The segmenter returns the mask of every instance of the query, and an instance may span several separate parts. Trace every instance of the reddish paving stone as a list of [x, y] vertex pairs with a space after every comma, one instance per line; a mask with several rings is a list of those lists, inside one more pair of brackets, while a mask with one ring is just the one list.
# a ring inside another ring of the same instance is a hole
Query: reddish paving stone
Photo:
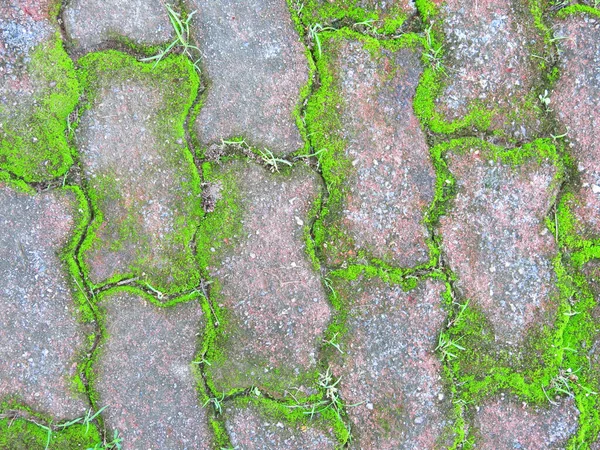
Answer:
[[105, 312], [106, 338], [99, 348], [99, 355], [94, 367], [96, 377], [94, 386], [99, 396], [99, 407], [106, 407], [103, 414], [111, 435], [117, 429], [123, 441], [123, 449], [213, 449], [205, 408], [200, 404], [196, 388], [198, 380], [192, 369], [192, 362], [195, 356], [199, 333], [203, 330], [203, 315], [200, 303], [193, 301], [167, 308], [160, 308], [134, 293], [115, 293], [102, 298], [101, 305]]
[[600, 136], [597, 131], [600, 120], [600, 19], [584, 15], [577, 15], [560, 22], [556, 25], [555, 35], [568, 38], [559, 40], [561, 76], [552, 97], [552, 104], [561, 122], [567, 126], [570, 140], [572, 144], [571, 152], [577, 163], [581, 182], [573, 203], [573, 211], [579, 224], [577, 232], [588, 238], [600, 238], [600, 217], [597, 213], [600, 209]]
[[435, 174], [424, 135], [411, 105], [422, 70], [419, 52], [408, 48], [395, 51], [382, 50], [377, 53], [359, 41], [350, 41], [333, 36], [326, 46], [332, 54], [329, 69], [334, 75], [342, 101], [338, 108], [341, 125], [340, 136], [346, 143], [344, 157], [352, 163], [342, 187], [342, 204], [329, 206], [330, 212], [323, 223], [326, 233], [324, 251], [330, 265], [340, 264], [360, 250], [366, 250], [369, 255], [398, 266], [411, 267], [429, 262], [429, 249], [426, 241], [429, 233], [423, 222], [424, 216], [434, 196]]
[[[537, 66], [539, 62], [531, 54], [544, 55], [543, 37], [534, 24], [534, 19], [528, 8], [527, 3], [519, 0], [446, 0], [441, 9], [441, 23], [446, 36], [445, 49], [446, 56], [445, 63], [448, 76], [447, 85], [437, 100], [439, 110], [448, 122], [464, 118], [472, 105], [479, 104], [486, 110], [494, 110], [491, 128], [495, 130], [503, 130], [511, 136], [520, 140], [528, 140], [540, 134], [541, 124], [534, 111], [525, 109], [525, 101], [542, 79]], [[537, 96], [533, 94], [533, 101], [539, 103]]]
[[462, 295], [483, 311], [493, 326], [497, 345], [519, 345], [531, 328], [551, 324], [558, 302], [552, 259], [557, 253], [555, 240], [544, 224], [544, 219], [557, 194], [556, 169], [549, 161], [538, 162], [532, 158], [517, 166], [502, 162], [481, 148], [471, 147], [448, 154], [449, 168], [457, 180], [457, 194], [447, 215], [441, 218], [442, 248], [450, 267], [459, 276], [456, 285]]
[[76, 105], [78, 96], [76, 75], [71, 61], [60, 45], [59, 30], [54, 18], [50, 15], [58, 1], [4, 0], [0, 4], [0, 166], [29, 181], [40, 181], [62, 175], [73, 162], [64, 133], [67, 118]]
[[91, 85], [86, 94], [93, 98], [91, 108], [83, 113], [76, 137], [81, 159], [91, 196], [95, 199], [102, 220], [86, 244], [89, 248], [83, 255], [92, 283], [100, 283], [117, 276], [136, 276], [162, 291], [173, 291], [196, 284], [198, 278], [197, 269], [190, 245], [198, 221], [201, 199], [198, 174], [187, 149], [182, 125], [196, 85], [190, 77], [197, 77], [190, 66], [182, 57], [166, 60], [156, 68], [138, 63], [133, 58], [114, 52], [106, 52], [85, 57], [79, 61], [90, 72]]
[[129, 0], [125, 2], [121, 0], [73, 0], [66, 5], [63, 16], [67, 35], [78, 49], [88, 51], [104, 43], [124, 38], [132, 41], [136, 44], [151, 46], [158, 45], [171, 41], [174, 37], [174, 31], [169, 19], [167, 11], [163, 3], [159, 0]]
[[405, 293], [400, 286], [388, 285], [377, 279], [360, 278], [354, 281], [335, 281], [335, 289], [348, 304], [347, 334], [342, 341], [341, 349], [344, 353], [332, 367], [336, 377], [342, 377], [339, 385], [341, 397], [347, 405], [358, 405], [346, 408], [352, 424], [353, 441], [350, 448], [371, 449], [422, 449], [447, 448], [453, 440], [447, 427], [452, 424], [451, 405], [443, 390], [441, 375], [441, 363], [434, 352], [446, 315], [442, 307], [442, 292], [446, 289], [442, 282], [426, 280], [415, 289]]
[[335, 449], [337, 444], [332, 430], [325, 431], [313, 426], [308, 426], [293, 425], [274, 417], [270, 417], [260, 411], [257, 407], [250, 406], [245, 408], [231, 407], [225, 408], [225, 425], [233, 447], [246, 450], [272, 449], [315, 450]]
[[257, 0], [241, 2], [237, 0], [221, 0], [217, 1], [185, 0], [188, 10], [198, 10], [194, 23], [195, 37], [201, 50], [205, 73], [210, 80], [207, 96], [196, 122], [196, 128], [200, 142], [207, 146], [212, 143], [220, 143], [222, 139], [243, 136], [250, 145], [257, 147], [266, 147], [277, 154], [288, 154], [302, 147], [303, 143], [292, 114], [300, 99], [300, 89], [308, 82], [308, 66], [302, 45], [292, 23], [286, 0]]
[[501, 449], [543, 450], [548, 449], [564, 449], [569, 439], [578, 430], [578, 420], [579, 412], [576, 408], [572, 399], [566, 399], [551, 408], [530, 407], [515, 398], [502, 396], [501, 398], [491, 400], [476, 409], [474, 421], [474, 434], [478, 440], [473, 448], [494, 450]]
[[76, 418], [85, 414], [88, 404], [83, 395], [75, 393], [71, 384], [75, 375], [79, 358], [87, 349], [87, 335], [90, 330], [78, 321], [67, 269], [58, 256], [72, 235], [78, 214], [75, 196], [66, 191], [54, 191], [34, 196], [13, 190], [4, 184], [0, 185], [0, 401], [14, 398], [37, 411], [58, 419]]
[[241, 224], [241, 231], [235, 236], [227, 238], [211, 258], [209, 272], [219, 283], [220, 289], [215, 298], [226, 311], [227, 323], [216, 345], [224, 355], [223, 360], [216, 361], [208, 368], [218, 389], [226, 391], [233, 388], [260, 385], [289, 387], [300, 375], [316, 367], [317, 348], [330, 317], [330, 310], [323, 287], [306, 254], [303, 231], [312, 202], [317, 198], [322, 187], [317, 175], [304, 165], [294, 166], [291, 175], [272, 174], [254, 163], [233, 161], [215, 169], [223, 183], [222, 198], [229, 199], [234, 193], [236, 207], [241, 209], [241, 217], [232, 219]]

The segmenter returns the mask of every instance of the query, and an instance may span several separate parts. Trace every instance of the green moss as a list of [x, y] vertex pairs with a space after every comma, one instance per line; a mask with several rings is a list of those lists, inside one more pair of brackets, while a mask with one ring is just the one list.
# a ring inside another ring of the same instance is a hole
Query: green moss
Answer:
[[30, 99], [25, 95], [15, 98], [16, 106], [9, 108], [0, 106], [0, 168], [8, 171], [29, 182], [34, 182], [52, 179], [64, 174], [73, 163], [72, 152], [67, 143], [65, 134], [67, 126], [67, 118], [74, 109], [79, 99], [79, 86], [72, 61], [64, 50], [58, 32], [51, 39], [38, 45], [32, 52], [26, 71], [34, 88], [34, 94]]
[[[32, 422], [20, 419], [0, 419], [0, 448], [4, 449], [19, 450], [44, 450], [48, 442], [49, 434], [47, 429]], [[59, 431], [55, 431], [51, 433], [48, 448], [52, 450], [64, 450], [87, 449], [102, 441], [101, 437], [97, 429], [93, 425], [87, 426], [80, 424], [76, 424]]]
[[[141, 285], [148, 286], [165, 294], [171, 294], [193, 288], [199, 281], [199, 273], [191, 246], [201, 216], [200, 181], [191, 153], [176, 142], [185, 140], [184, 122], [198, 92], [199, 78], [193, 66], [184, 56], [171, 56], [164, 59], [157, 65], [140, 63], [130, 56], [113, 51], [88, 54], [78, 61], [81, 67], [79, 74], [87, 99], [86, 110], [93, 108], [101, 92], [108, 87], [118, 84], [132, 83], [159, 89], [163, 92], [162, 102], [148, 132], [153, 133], [157, 142], [162, 143], [161, 156], [168, 167], [178, 171], [181, 175], [178, 188], [183, 194], [173, 205], [173, 231], [165, 234], [160, 241], [164, 252], [157, 257], [161, 262], [150, 257], [154, 250], [152, 246], [157, 238], [144, 232], [142, 220], [137, 211], [140, 205], [126, 206], [122, 188], [128, 180], [117, 180], [111, 172], [105, 171], [86, 183], [88, 196], [92, 204], [95, 219], [81, 248], [80, 255], [84, 274], [89, 280], [88, 256], [93, 251], [107, 251], [118, 252], [121, 248], [135, 246], [134, 259], [126, 273], [119, 273], [97, 284], [96, 287], [137, 276]], [[127, 215], [116, 221], [107, 222], [104, 217], [106, 212], [115, 203], [121, 204]], [[100, 237], [100, 231], [112, 240], [108, 243]], [[157, 172], [152, 176], [161, 177], [161, 173]]]
[[591, 6], [578, 4], [579, 5], [571, 5], [558, 11], [556, 15], [559, 18], [565, 18], [571, 15], [586, 14], [595, 17], [600, 18], [600, 9]]

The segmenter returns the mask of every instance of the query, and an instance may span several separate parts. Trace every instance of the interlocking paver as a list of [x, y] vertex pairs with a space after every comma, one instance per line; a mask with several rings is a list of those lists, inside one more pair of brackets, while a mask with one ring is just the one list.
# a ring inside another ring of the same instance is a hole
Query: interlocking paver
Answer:
[[210, 81], [207, 95], [196, 122], [196, 129], [201, 144], [206, 145], [234, 137], [244, 137], [249, 144], [260, 148], [266, 147], [275, 153], [288, 154], [301, 148], [303, 144], [293, 113], [300, 100], [300, 90], [308, 82], [308, 66], [303, 47], [292, 23], [286, 0], [257, 0], [242, 2], [235, 0], [211, 1], [185, 0], [188, 10], [198, 10], [194, 22], [195, 37], [201, 50], [205, 72]]
[[336, 448], [336, 441], [331, 430], [324, 431], [312, 426], [288, 424], [285, 420], [265, 415], [256, 407], [250, 406], [245, 408], [231, 407], [225, 408], [225, 425], [231, 440], [233, 447], [247, 450], [270, 449], [282, 449], [323, 450]]
[[447, 215], [441, 218], [442, 249], [450, 267], [457, 275], [456, 287], [471, 305], [481, 309], [493, 326], [496, 345], [520, 345], [530, 329], [551, 324], [558, 302], [552, 259], [558, 254], [553, 235], [547, 230], [544, 220], [557, 194], [558, 184], [555, 178], [558, 171], [549, 160], [538, 160], [533, 156], [517, 165], [503, 161], [482, 146], [468, 145], [461, 150], [452, 151], [447, 157], [449, 168], [457, 180], [457, 192]]
[[555, 449], [564, 449], [570, 437], [574, 435], [577, 430], [579, 413], [572, 399], [566, 399], [549, 408], [535, 407], [528, 406], [518, 399], [506, 396], [491, 400], [478, 407], [475, 412], [474, 425], [474, 434], [477, 440], [474, 448], [494, 450], [499, 449], [523, 449], [532, 450]]
[[572, 145], [571, 152], [576, 162], [580, 179], [573, 204], [573, 210], [578, 223], [576, 231], [584, 237], [591, 238], [600, 238], [600, 219], [598, 213], [600, 206], [600, 137], [597, 132], [597, 127], [600, 120], [600, 19], [581, 14], [558, 22], [555, 27], [555, 35], [565, 39], [559, 39], [561, 77], [552, 96], [552, 106], [556, 111], [559, 119], [568, 129], [568, 138]]
[[56, 419], [70, 419], [84, 415], [89, 406], [84, 395], [74, 392], [71, 381], [77, 371], [77, 365], [87, 348], [87, 335], [91, 330], [78, 322], [76, 309], [67, 269], [58, 256], [70, 239], [79, 216], [77, 200], [72, 193], [65, 191], [54, 191], [36, 195], [20, 192], [1, 182], [0, 192], [0, 402], [13, 398], [40, 413], [48, 414]]
[[423, 449], [446, 448], [452, 443], [452, 436], [446, 427], [452, 424], [451, 405], [442, 385], [440, 361], [434, 352], [446, 314], [442, 307], [442, 293], [446, 286], [441, 282], [428, 280], [420, 283], [416, 289], [405, 292], [400, 286], [388, 285], [379, 280], [360, 277], [353, 281], [335, 281], [334, 288], [348, 304], [347, 336], [343, 339], [341, 349], [344, 353], [333, 367], [335, 375], [342, 378], [339, 384], [341, 396], [348, 406], [347, 411], [352, 423], [353, 437], [351, 448], [404, 449]]
[[[436, 102], [440, 112], [448, 122], [466, 117], [471, 108], [476, 106], [486, 111], [493, 111], [491, 129], [505, 131], [508, 135], [520, 140], [529, 140], [540, 134], [541, 124], [538, 114], [540, 103], [533, 90], [541, 81], [541, 74], [538, 68], [539, 60], [531, 55], [544, 55], [543, 34], [534, 26], [534, 20], [527, 3], [519, 0], [446, 0], [441, 6], [441, 22], [447, 40], [444, 44], [447, 84]], [[527, 98], [532, 98], [533, 104], [528, 106]]]
[[174, 57], [160, 63], [155, 69], [149, 64], [138, 63], [131, 57], [114, 52], [93, 53], [79, 61], [88, 71], [87, 95], [92, 99], [90, 108], [84, 112], [77, 133], [77, 142], [88, 187], [98, 209], [97, 224], [84, 247], [84, 259], [91, 281], [96, 284], [123, 275], [134, 276], [162, 291], [173, 291], [196, 284], [198, 279], [196, 265], [190, 244], [200, 215], [201, 199], [198, 174], [186, 146], [183, 123], [197, 89], [197, 77], [191, 64], [181, 57]]
[[73, 64], [63, 49], [54, 13], [57, 0], [35, 1], [4, 0], [0, 4], [0, 167], [10, 171], [29, 181], [39, 181], [56, 177], [63, 174], [73, 162], [65, 136], [66, 120], [78, 101], [78, 86]]
[[[344, 180], [339, 187], [341, 192], [339, 201], [330, 201], [323, 226], [325, 234], [323, 250], [329, 264], [340, 264], [364, 250], [368, 255], [398, 266], [411, 267], [429, 262], [428, 231], [424, 223], [424, 216], [434, 197], [435, 174], [423, 131], [413, 111], [412, 102], [422, 71], [419, 51], [409, 48], [403, 48], [393, 51], [384, 49], [374, 50], [369, 47], [369, 41], [349, 40], [334, 33], [324, 45], [327, 56], [327, 69], [335, 80], [323, 95], [328, 96], [338, 90], [340, 99], [325, 114], [339, 114], [339, 129], [325, 131], [337, 133], [345, 144], [343, 155], [335, 155], [347, 160]], [[324, 175], [326, 179], [340, 176], [333, 171]]]
[[234, 207], [240, 210], [240, 217], [231, 216], [227, 220], [241, 224], [241, 231], [215, 244], [209, 266], [210, 275], [218, 282], [219, 290], [214, 289], [215, 299], [225, 310], [227, 321], [215, 345], [224, 355], [217, 361], [212, 361], [208, 370], [219, 390], [262, 385], [290, 386], [297, 376], [315, 368], [320, 337], [329, 321], [330, 311], [322, 285], [305, 252], [304, 229], [312, 202], [318, 197], [321, 187], [318, 177], [306, 165], [296, 165], [289, 176], [274, 174], [251, 162], [234, 161], [214, 169], [223, 186], [221, 206], [217, 205], [215, 213], [228, 214]]
[[63, 16], [67, 35], [73, 45], [79, 50], [89, 51], [102, 44], [117, 41], [124, 38], [138, 45], [154, 46], [163, 44], [173, 39], [174, 33], [164, 4], [159, 0], [74, 0], [66, 4]]
[[95, 376], [94, 386], [99, 396], [99, 407], [106, 407], [104, 416], [112, 437], [114, 430], [118, 430], [123, 439], [124, 449], [213, 449], [209, 428], [206, 409], [202, 408], [196, 388], [199, 381], [191, 366], [195, 356], [198, 334], [202, 332], [204, 320], [200, 304], [196, 300], [166, 308], [157, 307], [137, 293], [123, 292], [107, 295], [102, 298], [101, 303], [105, 316], [105, 337], [99, 348], [98, 359], [94, 366]]

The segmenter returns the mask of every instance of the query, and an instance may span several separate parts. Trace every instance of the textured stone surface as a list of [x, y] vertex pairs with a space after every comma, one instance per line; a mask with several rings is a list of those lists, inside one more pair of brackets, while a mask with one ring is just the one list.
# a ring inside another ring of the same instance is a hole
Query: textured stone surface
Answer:
[[[395, 52], [384, 50], [374, 54], [361, 43], [334, 38], [328, 45], [332, 52], [332, 68], [341, 97], [340, 117], [341, 125], [339, 132], [346, 145], [344, 155], [351, 163], [352, 168], [342, 188], [343, 196], [342, 205], [330, 207], [331, 212], [325, 220], [325, 228], [330, 233], [326, 240], [325, 252], [331, 264], [340, 264], [360, 250], [366, 250], [369, 255], [398, 266], [412, 267], [429, 261], [429, 251], [426, 241], [429, 233], [422, 220], [433, 198], [435, 176], [424, 134], [413, 111], [412, 102], [422, 70], [419, 53], [410, 49], [401, 49]], [[346, 236], [347, 244], [337, 231]]]
[[[542, 77], [537, 69], [538, 61], [531, 54], [544, 55], [543, 37], [535, 27], [533, 18], [526, 3], [518, 0], [447, 0], [442, 7], [442, 26], [446, 35], [445, 52], [446, 71], [449, 75], [447, 85], [437, 102], [440, 112], [449, 122], [467, 116], [470, 106], [478, 103], [486, 110], [496, 109], [492, 117], [492, 129], [503, 130], [517, 139], [530, 139], [539, 133], [540, 124], [533, 111], [526, 110], [525, 99]], [[537, 96], [533, 95], [533, 102], [539, 102]]]
[[[174, 59], [153, 70], [147, 66], [143, 69], [131, 58], [107, 53], [85, 62], [94, 80], [88, 95], [93, 95], [92, 107], [84, 113], [77, 131], [77, 140], [85, 175], [100, 212], [102, 221], [90, 240], [92, 246], [84, 254], [91, 281], [96, 284], [119, 275], [134, 275], [162, 290], [174, 290], [178, 286], [187, 285], [197, 277], [194, 259], [190, 246], [201, 201], [198, 176], [186, 146], [182, 123], [188, 108], [193, 87], [189, 80], [190, 73]], [[179, 80], [179, 85], [172, 83], [172, 79]]]
[[258, 147], [266, 147], [275, 153], [290, 153], [299, 149], [303, 144], [293, 116], [294, 109], [300, 100], [300, 89], [308, 82], [308, 67], [303, 47], [293, 26], [286, 0], [255, 0], [244, 2], [233, 0], [213, 1], [185, 0], [188, 9], [198, 11], [194, 23], [195, 37], [201, 50], [206, 75], [210, 80], [207, 96], [196, 122], [196, 128], [201, 144], [206, 145], [233, 137], [243, 136], [249, 144]]
[[57, 255], [69, 241], [77, 215], [75, 196], [65, 191], [55, 191], [33, 196], [13, 190], [4, 184], [0, 184], [0, 402], [13, 397], [36, 411], [60, 419], [80, 417], [86, 412], [88, 405], [83, 396], [73, 392], [71, 384], [79, 358], [87, 349], [86, 328], [77, 322], [76, 308], [69, 285], [70, 281], [66, 268]]
[[162, 44], [174, 38], [174, 32], [164, 5], [160, 0], [71, 0], [65, 7], [63, 16], [67, 36], [79, 50], [89, 51], [100, 44], [124, 38], [132, 41], [136, 44], [149, 46]]
[[441, 364], [434, 351], [446, 314], [442, 308], [442, 293], [445, 288], [443, 283], [428, 280], [423, 282], [414, 290], [404, 292], [401, 287], [388, 285], [376, 279], [359, 278], [352, 282], [335, 281], [335, 288], [348, 303], [349, 309], [347, 326], [348, 331], [341, 348], [344, 353], [333, 367], [335, 375], [342, 378], [339, 385], [341, 395], [347, 405], [357, 405], [346, 409], [352, 423], [353, 437], [351, 448], [364, 449], [422, 449], [447, 448], [452, 441], [445, 428], [452, 424], [450, 398], [443, 392], [441, 376]]
[[529, 450], [562, 449], [566, 448], [567, 441], [577, 431], [579, 413], [571, 399], [563, 400], [557, 405], [547, 409], [530, 407], [525, 405], [516, 398], [502, 396], [501, 398], [488, 401], [476, 410], [474, 422], [474, 433], [477, 438], [477, 442], [474, 448], [490, 450], [503, 449], [525, 449]]
[[[289, 386], [296, 375], [315, 368], [317, 347], [330, 316], [329, 306], [317, 273], [313, 271], [305, 251], [303, 229], [310, 206], [317, 197], [321, 188], [317, 175], [304, 165], [295, 166], [290, 176], [272, 175], [265, 169], [252, 163], [238, 161], [229, 163], [218, 169], [222, 177], [235, 181], [235, 202], [241, 210], [241, 233], [226, 242], [214, 255], [209, 271], [222, 287], [216, 301], [226, 309], [228, 320], [223, 339], [217, 342], [217, 348], [224, 350], [225, 361], [213, 363], [209, 369], [219, 390], [258, 385], [265, 383]], [[225, 199], [232, 195], [225, 182], [222, 194]]]
[[29, 181], [38, 181], [55, 177], [65, 172], [72, 161], [64, 134], [67, 117], [77, 102], [76, 78], [72, 64], [58, 41], [58, 28], [50, 13], [57, 1], [38, 1], [4, 0], [0, 3], [0, 167], [11, 171]]
[[225, 426], [230, 437], [233, 447], [246, 450], [273, 449], [332, 450], [336, 448], [336, 441], [331, 430], [324, 431], [312, 426], [291, 425], [282, 420], [266, 416], [257, 407], [252, 406], [245, 408], [229, 407], [225, 409]]
[[200, 303], [193, 301], [168, 308], [161, 308], [132, 293], [115, 293], [103, 298], [101, 304], [105, 312], [106, 338], [99, 348], [99, 356], [94, 368], [96, 376], [95, 387], [99, 396], [99, 407], [105, 407], [104, 416], [112, 437], [113, 430], [118, 430], [123, 442], [123, 449], [212, 449], [212, 445], [206, 412], [200, 403], [196, 388], [198, 381], [192, 370], [192, 362], [195, 356], [198, 335], [203, 329], [203, 317]]
[[588, 238], [600, 238], [600, 217], [598, 213], [600, 206], [600, 136], [597, 130], [600, 119], [600, 19], [581, 14], [573, 16], [556, 24], [555, 35], [567, 38], [558, 40], [561, 53], [560, 63], [561, 75], [551, 99], [560, 121], [568, 128], [568, 137], [573, 145], [571, 151], [579, 170], [580, 182], [573, 206], [573, 210], [579, 223], [577, 232]]
[[449, 168], [457, 180], [457, 193], [447, 215], [441, 218], [442, 249], [452, 270], [458, 275], [456, 286], [465, 298], [482, 310], [493, 326], [497, 345], [520, 344], [530, 328], [550, 323], [558, 302], [552, 260], [557, 251], [553, 236], [546, 228], [544, 219], [557, 193], [557, 183], [553, 183], [556, 170], [550, 162], [539, 163], [532, 159], [518, 166], [503, 163], [482, 149], [471, 148], [448, 154]]

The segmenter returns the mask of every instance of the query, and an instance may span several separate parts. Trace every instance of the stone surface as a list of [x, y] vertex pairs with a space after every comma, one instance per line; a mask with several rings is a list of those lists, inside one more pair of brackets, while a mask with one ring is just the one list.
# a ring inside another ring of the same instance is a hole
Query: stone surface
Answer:
[[323, 450], [336, 448], [336, 441], [331, 430], [324, 431], [312, 426], [291, 425], [280, 419], [269, 417], [264, 414], [256, 407], [252, 406], [246, 408], [226, 407], [225, 412], [225, 425], [233, 447], [246, 450], [273, 449]]
[[0, 167], [12, 172], [28, 181], [37, 181], [54, 178], [64, 173], [73, 162], [65, 137], [66, 119], [76, 105], [78, 96], [76, 76], [71, 61], [61, 47], [56, 23], [51, 14], [57, 1], [41, 1], [3, 0], [0, 4]]
[[300, 100], [300, 89], [308, 82], [308, 66], [302, 45], [292, 23], [286, 0], [255, 0], [244, 2], [233, 0], [213, 1], [185, 0], [188, 10], [197, 10], [193, 29], [203, 57], [204, 72], [210, 80], [207, 96], [196, 122], [196, 129], [200, 142], [207, 146], [212, 143], [220, 143], [222, 139], [242, 136], [250, 145], [261, 148], [265, 147], [278, 154], [288, 154], [301, 148], [303, 144], [292, 113]]
[[[541, 81], [541, 75], [537, 68], [539, 61], [531, 54], [544, 55], [543, 36], [535, 27], [533, 18], [526, 3], [519, 0], [447, 0], [442, 6], [441, 20], [446, 39], [444, 47], [446, 72], [449, 76], [446, 86], [436, 103], [446, 121], [453, 121], [467, 116], [470, 106], [478, 104], [485, 110], [494, 110], [491, 129], [504, 131], [510, 136], [520, 140], [529, 140], [540, 134], [541, 122], [536, 118], [535, 109], [528, 110], [525, 103], [527, 97]], [[533, 95], [533, 102], [539, 107], [538, 95]]]
[[90, 280], [96, 284], [120, 276], [135, 276], [162, 291], [175, 291], [183, 286], [195, 285], [198, 278], [196, 267], [190, 244], [197, 224], [201, 201], [198, 174], [187, 149], [182, 125], [197, 86], [190, 79], [196, 76], [183, 59], [171, 59], [162, 63], [154, 70], [151, 65], [143, 65], [124, 55], [115, 53], [100, 53], [79, 61], [89, 70], [92, 81], [87, 95], [93, 96], [92, 106], [83, 115], [77, 131], [77, 142], [86, 179], [101, 216], [86, 245], [89, 249], [84, 254], [84, 261], [88, 268]]
[[531, 450], [562, 449], [566, 448], [567, 441], [577, 431], [579, 413], [571, 399], [563, 400], [558, 404], [548, 409], [527, 406], [516, 398], [502, 396], [501, 398], [491, 400], [480, 406], [475, 413], [474, 426], [474, 434], [478, 440], [473, 448], [494, 450], [499, 449], [522, 449]]
[[567, 38], [558, 40], [561, 53], [560, 62], [561, 76], [552, 97], [552, 102], [559, 119], [568, 128], [568, 138], [572, 144], [571, 152], [578, 167], [580, 180], [573, 204], [573, 211], [579, 224], [576, 232], [587, 238], [600, 238], [600, 217], [598, 213], [600, 206], [600, 136], [597, 131], [600, 120], [600, 19], [578, 14], [556, 24], [554, 35]]
[[149, 46], [160, 45], [173, 40], [174, 36], [174, 31], [164, 4], [159, 0], [72, 0], [65, 6], [63, 18], [67, 35], [78, 50], [90, 51], [101, 44], [125, 38], [136, 44]]
[[342, 342], [341, 349], [344, 353], [333, 367], [334, 374], [341, 379], [339, 386], [341, 396], [347, 405], [358, 405], [346, 408], [352, 424], [353, 439], [350, 447], [358, 449], [421, 449], [448, 448], [453, 441], [446, 428], [452, 424], [450, 399], [443, 391], [441, 375], [441, 363], [434, 352], [446, 315], [442, 308], [442, 293], [445, 288], [443, 283], [429, 280], [423, 282], [414, 290], [404, 292], [400, 286], [388, 285], [376, 279], [361, 278], [354, 281], [334, 281], [335, 289], [348, 304], [347, 333]]
[[334, 38], [326, 47], [331, 50], [331, 67], [341, 99], [338, 109], [340, 117], [340, 135], [346, 144], [344, 156], [352, 165], [342, 187], [342, 204], [329, 206], [330, 214], [325, 219], [324, 225], [327, 234], [324, 251], [330, 264], [340, 264], [361, 250], [372, 256], [397, 266], [410, 267], [429, 262], [429, 249], [426, 242], [429, 233], [423, 222], [424, 216], [433, 199], [435, 182], [435, 174], [423, 132], [412, 108], [412, 102], [422, 70], [419, 53], [411, 49], [401, 49], [395, 52], [381, 50], [374, 54], [360, 42]]
[[77, 371], [77, 363], [87, 348], [87, 329], [77, 321], [76, 307], [71, 290], [68, 270], [57, 255], [69, 241], [78, 215], [74, 195], [65, 191], [54, 191], [34, 196], [14, 190], [2, 183], [0, 187], [0, 402], [12, 398], [38, 412], [49, 415], [56, 420], [79, 417], [85, 414], [89, 406], [83, 395], [73, 392], [71, 381]]
[[317, 348], [330, 317], [330, 311], [323, 287], [306, 254], [303, 232], [309, 209], [322, 188], [317, 175], [304, 165], [297, 165], [289, 176], [272, 174], [256, 164], [235, 160], [217, 169], [224, 182], [222, 196], [227, 200], [235, 191], [235, 203], [242, 217], [232, 219], [241, 224], [241, 231], [235, 236], [225, 239], [224, 245], [215, 252], [210, 263], [209, 272], [221, 286], [215, 300], [225, 309], [228, 322], [215, 346], [223, 351], [224, 361], [213, 362], [209, 370], [219, 390], [262, 385], [289, 387], [299, 374], [316, 368]]
[[520, 345], [530, 329], [546, 324], [551, 324], [558, 302], [552, 260], [557, 253], [554, 237], [546, 228], [544, 220], [556, 196], [558, 187], [554, 179], [557, 169], [549, 162], [537, 162], [532, 158], [517, 166], [502, 162], [481, 148], [468, 147], [448, 154], [447, 158], [450, 170], [457, 180], [457, 193], [447, 215], [441, 218], [442, 249], [450, 267], [458, 277], [456, 285], [462, 295], [485, 314], [494, 328], [496, 345]]
[[99, 396], [99, 407], [107, 406], [103, 414], [111, 437], [117, 429], [123, 441], [123, 449], [213, 449], [208, 423], [207, 413], [200, 403], [196, 388], [198, 380], [192, 369], [197, 345], [197, 335], [203, 331], [203, 316], [200, 304], [196, 300], [166, 308], [159, 308], [135, 293], [113, 293], [102, 298], [101, 305], [105, 313], [106, 336], [99, 348], [99, 355], [94, 368], [96, 376], [94, 386]]

